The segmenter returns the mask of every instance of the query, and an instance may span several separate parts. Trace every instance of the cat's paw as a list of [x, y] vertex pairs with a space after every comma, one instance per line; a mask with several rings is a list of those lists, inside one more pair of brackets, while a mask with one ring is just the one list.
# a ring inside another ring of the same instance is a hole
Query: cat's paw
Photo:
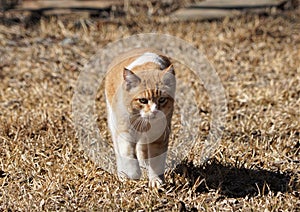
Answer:
[[149, 180], [149, 187], [156, 188], [161, 188], [164, 184], [164, 179], [160, 177], [156, 177], [154, 178]]
[[131, 179], [131, 180], [135, 180], [140, 179], [141, 173], [139, 172], [118, 172], [118, 176], [119, 180], [123, 182], [124, 181]]
[[130, 179], [127, 174], [126, 174], [123, 172], [118, 172], [118, 177], [119, 181], [124, 182]]
[[119, 178], [126, 179], [133, 179], [135, 180], [140, 178], [141, 176], [141, 171], [139, 165], [138, 160], [130, 158], [123, 157], [119, 157], [118, 160], [117, 168], [118, 170], [118, 174]]

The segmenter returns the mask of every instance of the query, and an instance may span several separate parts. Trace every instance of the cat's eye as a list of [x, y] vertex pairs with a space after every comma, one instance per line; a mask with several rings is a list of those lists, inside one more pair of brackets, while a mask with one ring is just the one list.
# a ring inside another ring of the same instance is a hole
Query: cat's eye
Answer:
[[139, 98], [141, 99], [138, 99], [140, 103], [144, 104], [148, 104], [148, 99], [144, 98]]
[[167, 100], [168, 99], [164, 97], [160, 97], [158, 101], [161, 105], [162, 104], [166, 102]]

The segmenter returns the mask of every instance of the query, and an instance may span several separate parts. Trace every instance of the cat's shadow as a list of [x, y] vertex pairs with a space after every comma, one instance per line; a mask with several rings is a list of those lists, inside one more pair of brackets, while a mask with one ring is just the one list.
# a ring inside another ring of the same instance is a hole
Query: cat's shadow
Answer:
[[211, 161], [201, 166], [195, 166], [190, 163], [183, 163], [177, 166], [170, 174], [171, 178], [177, 175], [184, 177], [189, 182], [189, 186], [195, 190], [195, 192], [202, 193], [209, 192], [211, 189], [216, 190], [221, 194], [227, 197], [231, 197], [236, 198], [241, 197], [261, 195], [267, 194], [270, 191], [274, 193], [282, 192], [283, 193], [296, 190], [296, 181], [292, 179], [293, 173], [283, 173], [254, 168], [248, 169], [248, 168], [225, 165], [215, 161]]

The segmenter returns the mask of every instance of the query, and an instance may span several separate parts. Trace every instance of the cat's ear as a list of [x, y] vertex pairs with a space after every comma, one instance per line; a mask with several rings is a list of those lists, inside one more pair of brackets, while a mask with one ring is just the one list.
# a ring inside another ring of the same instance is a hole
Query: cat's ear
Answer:
[[125, 83], [125, 87], [127, 91], [128, 91], [133, 88], [139, 85], [141, 81], [141, 79], [135, 74], [130, 70], [125, 67], [123, 71], [123, 76]]
[[166, 85], [172, 86], [171, 85], [175, 84], [175, 73], [173, 65], [171, 64], [170, 66], [163, 70], [163, 78], [162, 76], [163, 82]]
[[171, 74], [175, 76], [174, 66], [171, 64], [171, 65], [167, 67], [167, 68], [163, 70], [164, 74], [166, 73]]

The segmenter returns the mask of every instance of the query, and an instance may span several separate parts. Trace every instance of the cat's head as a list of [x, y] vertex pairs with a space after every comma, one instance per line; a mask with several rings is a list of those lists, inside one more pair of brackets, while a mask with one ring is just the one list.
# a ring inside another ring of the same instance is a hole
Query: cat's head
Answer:
[[128, 112], [134, 117], [145, 119], [156, 119], [159, 113], [162, 112], [167, 117], [172, 116], [176, 83], [174, 68], [172, 64], [166, 68], [162, 70], [156, 69], [143, 71], [139, 71], [135, 73], [127, 68], [124, 68], [123, 75], [124, 81], [123, 85], [124, 97], [128, 100], [127, 104]]

